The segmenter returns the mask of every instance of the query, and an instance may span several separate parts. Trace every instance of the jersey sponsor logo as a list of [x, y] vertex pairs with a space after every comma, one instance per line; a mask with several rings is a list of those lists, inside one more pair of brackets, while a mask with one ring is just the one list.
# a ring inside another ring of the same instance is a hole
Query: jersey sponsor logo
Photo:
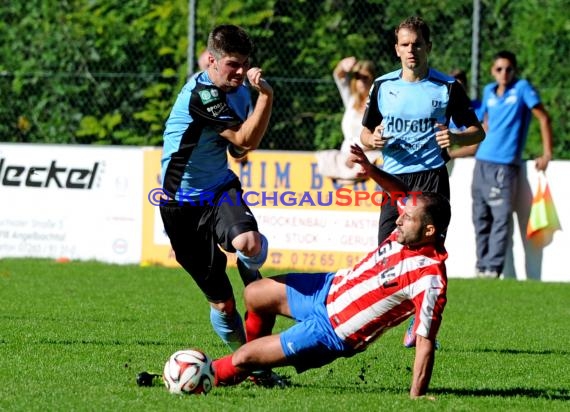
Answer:
[[386, 117], [384, 125], [385, 129], [384, 133], [388, 136], [392, 136], [396, 133], [403, 133], [407, 132], [420, 133], [424, 133], [433, 130], [435, 124], [437, 120], [433, 118], [413, 119], [406, 119], [391, 117]]
[[216, 104], [215, 105], [207, 107], [207, 109], [206, 109], [213, 117], [217, 117], [225, 110], [226, 106], [227, 105], [223, 102], [220, 102]]
[[436, 100], [432, 100], [432, 107], [435, 108], [439, 108], [444, 107], [444, 103], [442, 101]]
[[201, 100], [203, 104], [207, 104], [217, 100], [219, 96], [218, 91], [215, 89], [207, 89], [199, 91], [199, 95]]
[[87, 168], [71, 168], [58, 166], [55, 159], [48, 165], [38, 165], [30, 166], [8, 163], [5, 158], [0, 158], [0, 186], [17, 187], [32, 187], [43, 188], [55, 186], [58, 188], [73, 189], [92, 189], [99, 167], [99, 162], [95, 162]]
[[389, 147], [393, 150], [401, 150], [406, 152], [411, 153], [417, 152], [423, 149], [424, 147], [429, 145], [429, 138], [416, 142], [408, 142], [401, 140]]

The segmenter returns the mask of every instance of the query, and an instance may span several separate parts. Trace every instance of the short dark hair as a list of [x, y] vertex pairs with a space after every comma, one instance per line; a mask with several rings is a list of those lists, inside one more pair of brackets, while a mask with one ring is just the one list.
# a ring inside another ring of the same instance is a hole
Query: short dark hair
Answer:
[[516, 55], [512, 52], [505, 50], [501, 50], [494, 55], [493, 62], [494, 62], [499, 59], [505, 59], [509, 60], [509, 61], [516, 70], [517, 66], [517, 62]]
[[244, 29], [235, 25], [219, 25], [212, 30], [208, 37], [208, 43], [207, 48], [210, 53], [217, 59], [230, 54], [238, 54], [244, 56], [250, 56], [254, 50], [254, 43]]
[[451, 209], [449, 200], [439, 193], [431, 192], [423, 192], [416, 197], [422, 201], [424, 214], [423, 215], [422, 222], [424, 225], [433, 224], [436, 230], [436, 239], [444, 239], [451, 219]]
[[398, 39], [398, 34], [401, 29], [407, 29], [416, 33], [421, 33], [422, 36], [426, 43], [430, 43], [430, 29], [426, 22], [420, 17], [416, 16], [411, 16], [401, 22], [395, 30], [396, 43]]

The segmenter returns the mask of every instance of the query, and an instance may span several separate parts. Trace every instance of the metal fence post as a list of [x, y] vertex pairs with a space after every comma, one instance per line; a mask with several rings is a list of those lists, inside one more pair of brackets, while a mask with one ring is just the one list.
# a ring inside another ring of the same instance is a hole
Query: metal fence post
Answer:
[[196, 19], [196, 4], [197, 0], [189, 0], [188, 5], [188, 37], [187, 60], [187, 75], [188, 79], [194, 72], [195, 68], [196, 41], [195, 43]]
[[473, 0], [472, 29], [471, 65], [471, 81], [469, 82], [470, 86], [470, 96], [473, 100], [478, 98], [479, 83], [480, 49], [479, 41], [480, 39], [480, 13], [481, 5], [480, 0]]

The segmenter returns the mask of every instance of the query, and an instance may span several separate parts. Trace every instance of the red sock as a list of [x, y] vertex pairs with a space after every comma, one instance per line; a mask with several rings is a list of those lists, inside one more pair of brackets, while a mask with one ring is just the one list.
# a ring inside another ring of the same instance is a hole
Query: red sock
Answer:
[[215, 375], [214, 386], [221, 386], [236, 385], [245, 380], [248, 375], [248, 373], [240, 370], [233, 365], [232, 360], [232, 356], [231, 354], [221, 358], [217, 359], [213, 361], [213, 367]]
[[245, 321], [246, 341], [248, 342], [263, 336], [267, 336], [271, 334], [276, 318], [274, 315], [262, 316], [258, 313], [252, 311], [248, 311], [245, 315]]

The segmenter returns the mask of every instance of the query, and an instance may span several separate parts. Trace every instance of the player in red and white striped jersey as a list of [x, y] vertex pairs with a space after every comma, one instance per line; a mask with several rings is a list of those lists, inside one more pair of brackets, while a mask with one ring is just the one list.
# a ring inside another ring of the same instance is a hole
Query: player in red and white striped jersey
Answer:
[[415, 332], [425, 337], [434, 338], [440, 325], [445, 299], [447, 283], [444, 262], [448, 255], [445, 251], [430, 244], [418, 247], [411, 247], [397, 241], [398, 234], [397, 229], [378, 249], [367, 256], [352, 269], [347, 271], [339, 271], [335, 276], [327, 297], [327, 313], [337, 335], [356, 349], [361, 349], [389, 329], [400, 323], [415, 313], [419, 314], [415, 327]]
[[[247, 311], [246, 320], [247, 343], [232, 354], [214, 361], [216, 386], [236, 384], [245, 379], [253, 369], [292, 365], [300, 372], [325, 365], [340, 357], [350, 357], [359, 352], [389, 329], [415, 314], [416, 351], [410, 395], [413, 399], [426, 395], [434, 363], [435, 341], [446, 302], [447, 279], [445, 265], [447, 254], [442, 242], [451, 216], [449, 202], [437, 193], [414, 193], [405, 200], [400, 201], [401, 211], [395, 231], [375, 250], [366, 256], [352, 268], [340, 270], [335, 273], [301, 274], [287, 274], [259, 280], [247, 286], [244, 293]], [[362, 166], [364, 175], [371, 177], [388, 193], [407, 193], [407, 188], [399, 179], [371, 165], [360, 148], [353, 145], [354, 161]], [[298, 323], [278, 334], [271, 334], [277, 314], [295, 319]]]

